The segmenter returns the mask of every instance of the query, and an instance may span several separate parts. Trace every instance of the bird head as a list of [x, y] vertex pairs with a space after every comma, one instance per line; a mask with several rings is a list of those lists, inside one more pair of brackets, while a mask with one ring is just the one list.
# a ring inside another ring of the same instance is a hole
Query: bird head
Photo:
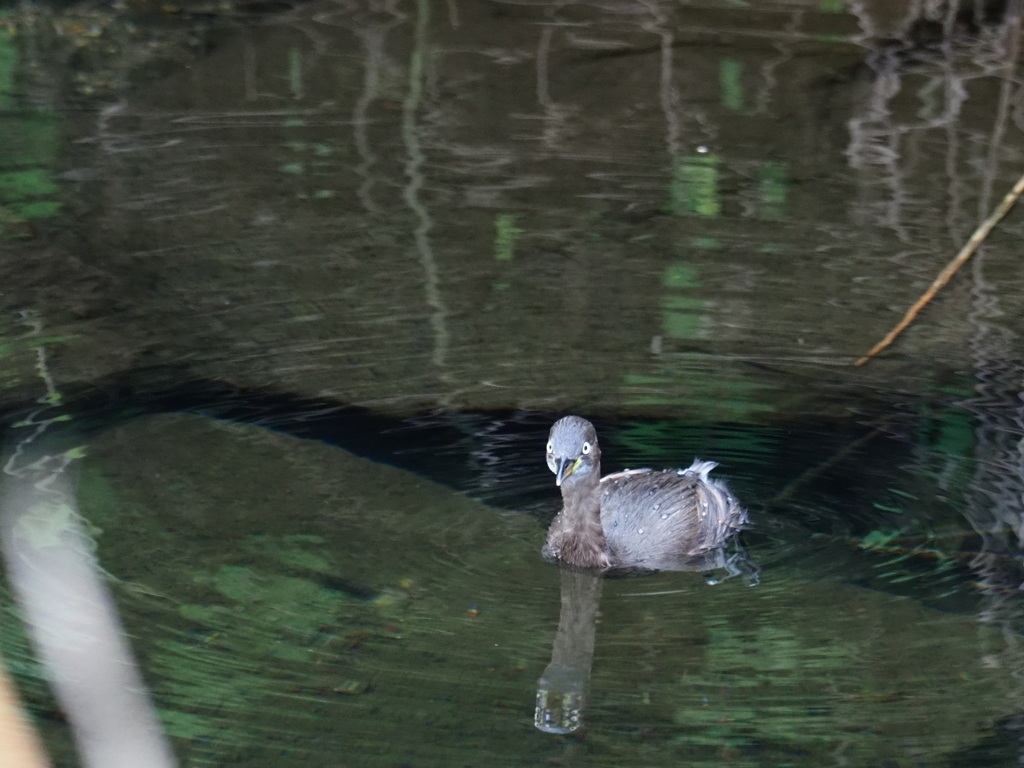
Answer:
[[575, 483], [599, 471], [600, 455], [596, 431], [591, 423], [579, 416], [567, 416], [556, 422], [551, 428], [546, 449], [546, 459], [548, 467], [556, 475], [556, 485], [560, 486], [564, 483]]

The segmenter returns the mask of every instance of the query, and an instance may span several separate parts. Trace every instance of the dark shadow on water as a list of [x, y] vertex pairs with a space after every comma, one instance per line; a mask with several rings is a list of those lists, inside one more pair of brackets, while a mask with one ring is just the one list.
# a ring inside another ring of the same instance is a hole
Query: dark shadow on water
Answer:
[[[184, 370], [158, 368], [120, 375], [79, 388], [65, 387], [61, 402], [48, 407], [47, 418], [66, 413], [76, 435], [85, 437], [136, 417], [164, 413], [186, 413], [264, 428], [340, 447], [358, 456], [406, 470], [498, 507], [528, 512], [546, 520], [556, 512], [557, 496], [544, 469], [542, 448], [551, 423], [564, 413], [536, 411], [441, 412], [400, 419], [331, 400], [308, 398], [269, 389], [240, 388], [221, 381], [193, 378]], [[582, 413], [599, 429], [607, 469], [687, 466], [695, 456], [714, 459], [747, 506], [782, 513], [818, 533], [857, 533], [873, 520], [861, 519], [859, 498], [873, 497], [888, 480], [893, 466], [907, 459], [907, 447], [902, 439], [891, 440], [875, 426], [849, 421], [767, 427], [607, 418]], [[43, 408], [38, 401], [0, 404], [0, 426], [8, 426]], [[810, 511], [808, 499], [849, 500], [849, 510], [833, 510], [845, 521], [839, 526]], [[836, 457], [841, 458], [840, 472], [815, 473]], [[795, 490], [803, 504], [787, 504]]]

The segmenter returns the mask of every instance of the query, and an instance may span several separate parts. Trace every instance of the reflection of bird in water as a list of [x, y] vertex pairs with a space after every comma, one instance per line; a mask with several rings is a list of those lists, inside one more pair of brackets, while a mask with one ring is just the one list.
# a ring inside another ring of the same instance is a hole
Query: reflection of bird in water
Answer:
[[544, 557], [582, 568], [635, 568], [649, 570], [687, 569], [695, 557], [722, 547], [730, 536], [747, 523], [747, 515], [723, 483], [707, 477], [717, 463], [695, 460], [687, 470], [627, 470], [600, 478], [600, 451], [594, 426], [578, 416], [568, 416], [553, 424], [547, 445], [547, 463], [562, 490], [563, 508], [550, 525]]

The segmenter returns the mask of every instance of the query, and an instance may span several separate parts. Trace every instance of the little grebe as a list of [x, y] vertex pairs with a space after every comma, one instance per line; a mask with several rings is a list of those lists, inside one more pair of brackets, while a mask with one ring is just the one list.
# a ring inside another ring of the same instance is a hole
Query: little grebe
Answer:
[[546, 455], [547, 463], [562, 491], [563, 507], [550, 526], [543, 554], [548, 559], [587, 569], [630, 568], [649, 570], [668, 570], [685, 567], [698, 555], [723, 546], [729, 537], [748, 523], [746, 513], [723, 483], [708, 477], [716, 462], [695, 460], [687, 470], [627, 470], [600, 478], [600, 451], [594, 426], [579, 416], [566, 416], [551, 427]]

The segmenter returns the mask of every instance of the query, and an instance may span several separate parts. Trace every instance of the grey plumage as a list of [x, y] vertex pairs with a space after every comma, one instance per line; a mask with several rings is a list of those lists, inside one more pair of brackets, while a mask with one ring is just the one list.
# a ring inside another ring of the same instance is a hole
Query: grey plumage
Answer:
[[627, 470], [600, 478], [600, 451], [594, 426], [578, 416], [568, 416], [553, 424], [547, 447], [547, 463], [562, 491], [563, 507], [550, 526], [544, 552], [546, 558], [585, 568], [605, 568], [614, 567], [659, 570], [682, 568], [695, 557], [722, 546], [730, 536], [747, 523], [747, 515], [723, 482], [708, 477], [716, 462], [695, 460], [686, 470]]

